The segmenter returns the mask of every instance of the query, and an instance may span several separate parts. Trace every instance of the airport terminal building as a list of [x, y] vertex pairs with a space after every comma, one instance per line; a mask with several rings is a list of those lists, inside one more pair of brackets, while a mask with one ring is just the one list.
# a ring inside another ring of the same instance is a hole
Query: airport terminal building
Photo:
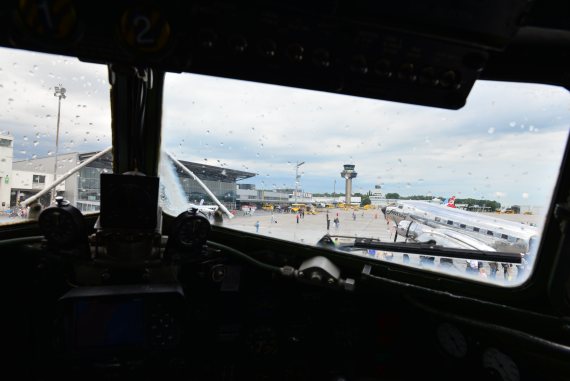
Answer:
[[[0, 151], [0, 200], [3, 210], [13, 208], [23, 201], [41, 191], [46, 185], [53, 182], [55, 157], [51, 156], [18, 161], [12, 161], [13, 153], [13, 137], [2, 137]], [[56, 187], [57, 195], [62, 196], [82, 211], [99, 211], [100, 199], [100, 174], [105, 173], [112, 173], [112, 155], [108, 153], [93, 161], [70, 176]], [[187, 168], [194, 173], [224, 205], [230, 209], [237, 209], [241, 202], [237, 187], [237, 182], [255, 176], [255, 173], [242, 171], [185, 161], [179, 161]], [[183, 189], [188, 197], [188, 201], [198, 203], [202, 200], [207, 204], [214, 203], [201, 186], [188, 174], [178, 167], [177, 174]], [[88, 152], [86, 153], [67, 153], [58, 155], [56, 169], [58, 178], [93, 156], [99, 152]], [[50, 204], [50, 192], [40, 198], [40, 202], [44, 207]]]

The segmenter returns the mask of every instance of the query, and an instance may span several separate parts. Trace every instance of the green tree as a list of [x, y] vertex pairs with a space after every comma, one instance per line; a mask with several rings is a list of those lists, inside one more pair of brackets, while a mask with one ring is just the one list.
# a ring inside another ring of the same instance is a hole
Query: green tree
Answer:
[[388, 193], [384, 196], [388, 199], [399, 199], [400, 197], [401, 196], [397, 193]]
[[361, 203], [360, 206], [363, 206], [371, 204], [371, 201], [369, 196], [367, 195], [363, 195], [361, 199]]

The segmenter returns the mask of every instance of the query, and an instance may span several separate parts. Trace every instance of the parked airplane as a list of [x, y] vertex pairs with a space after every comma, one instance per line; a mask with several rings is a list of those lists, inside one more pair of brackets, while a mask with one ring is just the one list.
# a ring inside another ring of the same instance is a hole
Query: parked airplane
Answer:
[[452, 208], [456, 208], [455, 203], [455, 196], [452, 196], [451, 198], [444, 200], [444, 202], [442, 203], [447, 204], [445, 205]]
[[499, 251], [525, 254], [535, 249], [538, 241], [538, 233], [536, 227], [457, 209], [454, 205], [455, 197], [451, 197], [447, 204], [438, 205], [422, 201], [401, 201], [396, 205], [382, 208], [384, 215], [396, 225], [396, 239], [398, 235], [419, 243], [434, 243], [441, 246], [490, 251]]

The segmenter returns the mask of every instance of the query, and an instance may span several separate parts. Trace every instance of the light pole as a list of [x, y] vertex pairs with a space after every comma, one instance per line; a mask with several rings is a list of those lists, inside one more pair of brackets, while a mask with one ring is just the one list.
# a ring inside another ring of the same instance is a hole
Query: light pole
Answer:
[[300, 176], [298, 173], [298, 168], [302, 165], [306, 163], [304, 161], [300, 163], [298, 162], [297, 161], [296, 168], [296, 173], [295, 190], [295, 203], [297, 203], [297, 201], [298, 185], [300, 180]]
[[[57, 171], [58, 150], [59, 140], [59, 132], [60, 118], [61, 100], [66, 98], [65, 94], [67, 90], [60, 85], [54, 88], [54, 96], [58, 97], [58, 110], [57, 119], [56, 142], [55, 152], [54, 167], [54, 182], [56, 181]], [[54, 187], [52, 191], [52, 202], [56, 201], [55, 200], [56, 194], [56, 187]]]

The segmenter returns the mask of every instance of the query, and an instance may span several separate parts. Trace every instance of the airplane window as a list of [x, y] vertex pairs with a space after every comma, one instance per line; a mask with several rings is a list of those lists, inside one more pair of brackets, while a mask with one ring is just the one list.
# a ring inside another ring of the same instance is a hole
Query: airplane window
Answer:
[[[89, 157], [111, 145], [111, 123], [107, 66], [84, 63], [74, 58], [1, 48], [0, 81], [0, 142], [0, 225], [25, 221], [30, 213], [30, 208], [21, 204], [54, 182], [54, 171], [57, 179], [79, 165]], [[99, 160], [79, 170], [56, 187], [56, 195], [62, 196], [84, 212], [99, 211], [99, 173], [111, 171], [111, 160]], [[44, 207], [49, 206], [55, 196], [51, 190], [37, 200]]]
[[[540, 236], [567, 139], [570, 122], [567, 91], [557, 87], [532, 84], [480, 81], [475, 84], [465, 108], [454, 111], [190, 74], [166, 74], [163, 150], [191, 170], [210, 189], [210, 193], [189, 176], [183, 179], [182, 205], [171, 203], [173, 216], [190, 203], [214, 208], [221, 203], [234, 218], [224, 217], [222, 225], [229, 228], [315, 246], [325, 234], [340, 236], [336, 250], [343, 250], [353, 244], [346, 237], [369, 237], [385, 242], [402, 242], [402, 245], [435, 241], [438, 246], [502, 252], [526, 253], [530, 237]], [[490, 276], [482, 280], [512, 285], [525, 280], [532, 266], [529, 262], [510, 267], [520, 269], [520, 274], [507, 277], [487, 271]], [[361, 255], [382, 260], [390, 258], [381, 250], [347, 251], [347, 255]], [[466, 270], [466, 260], [456, 259], [453, 268], [457, 276], [473, 277]], [[521, 242], [511, 242], [492, 237], [498, 226]], [[390, 260], [411, 266], [421, 266], [419, 256], [406, 261], [395, 254]], [[437, 258], [432, 271], [448, 271], [449, 266], [439, 266]], [[168, 158], [169, 168], [179, 166]]]

